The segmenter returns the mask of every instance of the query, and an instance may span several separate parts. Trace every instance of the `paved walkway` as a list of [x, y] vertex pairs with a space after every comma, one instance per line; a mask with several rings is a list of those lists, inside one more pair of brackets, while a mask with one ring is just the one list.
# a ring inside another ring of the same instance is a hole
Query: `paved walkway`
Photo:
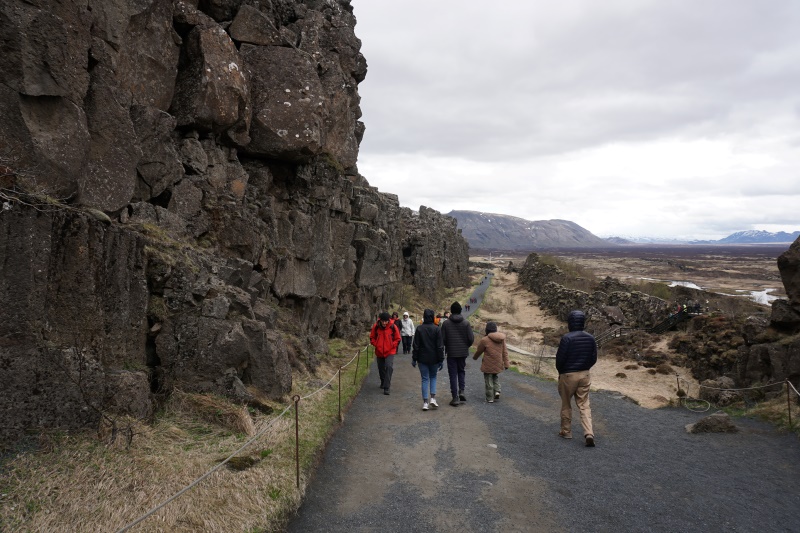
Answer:
[[[453, 408], [443, 401], [439, 410], [421, 411], [420, 372], [410, 364], [410, 355], [397, 355], [391, 396], [384, 396], [378, 386], [375, 364], [339, 431], [330, 442], [322, 464], [308, 490], [306, 500], [287, 530], [293, 532], [389, 532], [638, 531], [800, 531], [800, 442], [795, 435], [779, 433], [766, 424], [746, 419], [735, 420], [742, 431], [736, 434], [687, 435], [683, 427], [706, 415], [679, 408], [646, 410], [612, 392], [591, 393], [597, 448], [585, 448], [581, 439], [567, 441], [557, 437], [559, 400], [554, 383], [510, 372], [501, 373], [502, 395], [500, 402], [488, 404], [483, 401], [483, 381], [478, 362], [469, 359], [467, 371], [467, 403]], [[447, 374], [440, 372], [438, 387], [443, 399], [449, 399]], [[573, 420], [573, 433], [581, 435], [579, 421]]]
[[[597, 448], [586, 448], [580, 438], [565, 440], [558, 437], [560, 401], [555, 383], [507, 371], [501, 374], [502, 400], [491, 404], [483, 401], [483, 381], [479, 361], [467, 360], [467, 403], [451, 407], [447, 371], [439, 373], [438, 390], [442, 405], [438, 410], [422, 411], [419, 371], [411, 366], [411, 355], [396, 355], [391, 396], [382, 395], [373, 359], [371, 373], [346, 416], [344, 425], [333, 438], [295, 519], [288, 525], [289, 532], [457, 532], [644, 531], [663, 532], [698, 531], [800, 531], [800, 440], [793, 434], [781, 433], [761, 422], [738, 418], [739, 434], [688, 435], [683, 427], [707, 415], [679, 408], [647, 410], [612, 392], [592, 392], [591, 399]], [[491, 279], [485, 278], [477, 288], [467, 316], [478, 309]], [[582, 434], [576, 411], [572, 431], [577, 436]]]
[[[468, 301], [464, 302], [461, 302], [462, 306], [462, 315], [466, 320], [475, 312], [476, 312], [483, 301], [486, 292], [490, 285], [491, 279], [494, 275], [493, 273], [489, 271], [483, 277], [479, 285], [477, 285], [472, 294], [471, 298], [475, 299], [475, 302]], [[466, 305], [470, 306], [470, 310], [466, 310]]]

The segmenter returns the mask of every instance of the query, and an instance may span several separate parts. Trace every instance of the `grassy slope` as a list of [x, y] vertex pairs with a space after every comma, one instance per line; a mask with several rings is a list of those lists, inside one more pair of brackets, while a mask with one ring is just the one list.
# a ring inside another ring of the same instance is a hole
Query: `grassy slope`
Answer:
[[[323, 386], [357, 352], [359, 347], [335, 341], [316, 375], [296, 375], [292, 394], [305, 396], [322, 387], [321, 391], [299, 403], [301, 484], [296, 487], [294, 409], [277, 418], [292, 399], [273, 404], [274, 413], [267, 415], [233, 404], [222, 398], [176, 392], [151, 425], [131, 420], [135, 434], [129, 447], [120, 439], [113, 445], [94, 433], [77, 434], [51, 433], [41, 435], [33, 449], [16, 454], [3, 463], [0, 485], [0, 531], [115, 531], [147, 513], [220, 463], [259, 432], [264, 432], [232, 461], [131, 530], [134, 531], [275, 531], [297, 507], [326, 441], [338, 424], [338, 378]], [[369, 360], [365, 351], [360, 356], [358, 378], [354, 383], [355, 360], [342, 374], [342, 402], [344, 410], [358, 391], [368, 370]]]

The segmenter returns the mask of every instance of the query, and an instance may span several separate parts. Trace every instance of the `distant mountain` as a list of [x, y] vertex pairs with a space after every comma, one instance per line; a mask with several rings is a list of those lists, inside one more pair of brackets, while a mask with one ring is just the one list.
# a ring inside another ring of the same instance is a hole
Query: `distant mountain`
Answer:
[[760, 230], [747, 230], [734, 233], [722, 239], [714, 241], [691, 241], [690, 244], [759, 244], [782, 243], [791, 243], [800, 236], [800, 231], [796, 231], [792, 233], [782, 232], [784, 231], [774, 233]]
[[613, 236], [606, 238], [606, 240], [620, 244], [634, 244], [657, 245], [684, 245], [689, 244], [688, 239], [669, 238], [659, 237], [635, 236]]
[[726, 237], [718, 241], [720, 243], [790, 243], [797, 239], [800, 235], [800, 231], [796, 231], [792, 233], [782, 232], [773, 233], [765, 231], [750, 230], [737, 232]]
[[611, 236], [613, 237], [608, 237], [604, 239], [606, 241], [612, 244], [617, 245], [626, 245], [635, 244], [635, 242], [631, 240], [621, 237], [615, 236]]
[[485, 250], [530, 251], [538, 249], [557, 248], [586, 248], [590, 247], [607, 248], [615, 245], [596, 236], [575, 223], [564, 220], [532, 221], [512, 216], [471, 211], [452, 211], [446, 215], [456, 218], [459, 227], [471, 248]]

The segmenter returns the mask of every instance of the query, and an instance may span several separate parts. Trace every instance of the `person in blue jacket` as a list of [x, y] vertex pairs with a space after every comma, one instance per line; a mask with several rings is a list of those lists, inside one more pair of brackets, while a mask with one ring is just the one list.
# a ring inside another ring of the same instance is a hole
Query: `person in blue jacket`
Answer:
[[590, 369], [597, 362], [597, 347], [595, 339], [592, 335], [584, 331], [586, 316], [581, 310], [573, 310], [568, 317], [568, 324], [569, 332], [561, 338], [556, 356], [556, 368], [559, 374], [558, 383], [558, 391], [561, 398], [561, 429], [558, 435], [566, 439], [572, 439], [571, 426], [572, 415], [571, 400], [573, 396], [580, 413], [580, 418], [584, 433], [586, 447], [595, 447], [595, 442], [593, 430], [589, 396], [591, 382]]

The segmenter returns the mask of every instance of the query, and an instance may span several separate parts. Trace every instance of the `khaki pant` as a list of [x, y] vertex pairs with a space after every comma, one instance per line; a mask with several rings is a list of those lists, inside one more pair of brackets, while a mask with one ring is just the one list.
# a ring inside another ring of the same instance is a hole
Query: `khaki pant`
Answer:
[[562, 401], [561, 412], [561, 432], [566, 434], [571, 433], [571, 423], [572, 417], [571, 398], [575, 396], [575, 402], [580, 412], [581, 423], [584, 431], [584, 436], [594, 436], [592, 426], [592, 421], [589, 396], [589, 392], [591, 381], [589, 370], [558, 375], [558, 391]]
[[485, 397], [487, 401], [494, 401], [495, 396], [496, 392], [498, 395], [501, 391], [498, 374], [484, 373], [485, 383]]

